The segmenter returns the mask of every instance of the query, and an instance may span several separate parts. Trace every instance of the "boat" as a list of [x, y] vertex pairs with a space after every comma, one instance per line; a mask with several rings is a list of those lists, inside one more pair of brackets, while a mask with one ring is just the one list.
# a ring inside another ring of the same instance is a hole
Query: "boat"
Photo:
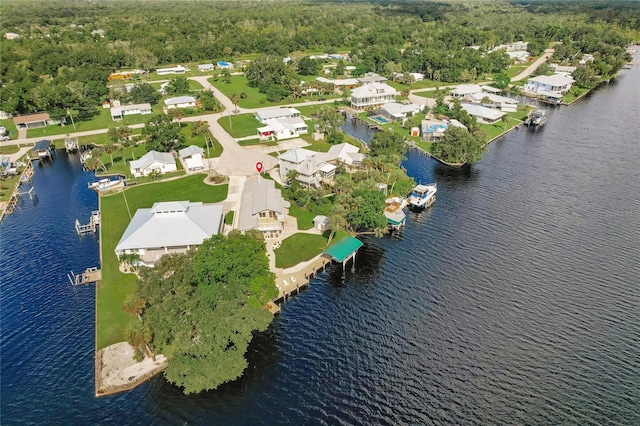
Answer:
[[540, 127], [545, 125], [547, 120], [547, 115], [545, 110], [541, 109], [537, 109], [531, 113], [525, 122], [529, 126], [536, 126]]
[[110, 189], [118, 186], [122, 184], [123, 180], [118, 179], [114, 180], [110, 180], [109, 178], [104, 178], [94, 182], [88, 183], [88, 188], [97, 191], [102, 191]]
[[409, 206], [415, 209], [419, 209], [431, 206], [435, 201], [435, 195], [437, 191], [437, 183], [434, 183], [425, 185], [422, 184], [416, 185], [413, 189], [409, 197]]

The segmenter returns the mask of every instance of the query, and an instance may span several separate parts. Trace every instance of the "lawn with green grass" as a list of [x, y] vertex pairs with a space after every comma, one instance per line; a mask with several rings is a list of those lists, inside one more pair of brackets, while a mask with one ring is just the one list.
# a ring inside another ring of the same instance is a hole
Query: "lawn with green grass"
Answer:
[[[283, 240], [280, 248], [275, 250], [276, 258], [275, 263], [277, 268], [287, 268], [292, 267], [301, 262], [307, 261], [322, 253], [327, 247], [327, 242], [331, 231], [326, 231], [323, 235], [312, 234], [296, 233]], [[333, 245], [348, 235], [344, 232], [337, 232], [330, 243]]]
[[257, 108], [270, 106], [275, 104], [267, 101], [265, 94], [259, 92], [257, 88], [248, 86], [247, 78], [243, 75], [231, 75], [228, 83], [224, 82], [222, 78], [218, 78], [212, 77], [207, 80], [218, 90], [228, 97], [235, 93], [235, 94], [239, 95], [242, 93], [246, 94], [246, 98], [242, 99], [239, 99], [238, 106], [244, 108]]
[[316, 215], [308, 210], [298, 206], [292, 201], [289, 211], [289, 215], [294, 217], [297, 219], [297, 223], [298, 229], [302, 230], [306, 230], [310, 229], [314, 226], [313, 221]]
[[218, 122], [225, 131], [235, 138], [241, 138], [255, 135], [257, 138], [257, 128], [265, 126], [255, 118], [253, 114], [240, 114], [236, 115], [232, 114], [219, 118]]
[[0, 121], [0, 126], [1, 126], [5, 127], [8, 133], [6, 134], [9, 136], [13, 139], [16, 139], [18, 135], [18, 131], [12, 119], [3, 119], [1, 120]]
[[124, 274], [119, 271], [119, 266], [115, 253], [115, 248], [130, 221], [125, 198], [132, 216], [138, 208], [149, 208], [157, 201], [176, 201], [185, 200], [209, 203], [220, 202], [226, 198], [228, 190], [228, 184], [213, 186], [203, 183], [206, 174], [196, 174], [172, 181], [132, 187], [122, 193], [100, 198], [102, 222], [101, 224], [102, 284], [97, 288], [96, 317], [97, 350], [126, 339], [125, 331], [128, 324], [137, 319], [121, 310], [121, 306], [126, 296], [135, 292], [136, 286], [136, 277], [131, 274]]
[[20, 147], [18, 144], [14, 144], [10, 145], [0, 146], [0, 154], [5, 155], [7, 155], [15, 153], [19, 151]]

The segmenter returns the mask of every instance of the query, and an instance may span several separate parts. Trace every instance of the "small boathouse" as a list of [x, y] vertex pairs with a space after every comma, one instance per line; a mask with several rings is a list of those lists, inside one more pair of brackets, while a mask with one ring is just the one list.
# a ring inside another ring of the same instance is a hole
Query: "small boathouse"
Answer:
[[355, 259], [356, 253], [359, 248], [363, 246], [362, 242], [356, 238], [352, 237], [346, 237], [331, 247], [324, 251], [324, 254], [331, 256], [332, 259], [338, 262], [341, 262], [343, 266], [343, 271], [345, 268], [346, 262], [353, 258], [355, 267]]
[[32, 159], [37, 160], [47, 158], [51, 159], [51, 144], [52, 144], [51, 140], [41, 140], [36, 142], [32, 150], [33, 150]]

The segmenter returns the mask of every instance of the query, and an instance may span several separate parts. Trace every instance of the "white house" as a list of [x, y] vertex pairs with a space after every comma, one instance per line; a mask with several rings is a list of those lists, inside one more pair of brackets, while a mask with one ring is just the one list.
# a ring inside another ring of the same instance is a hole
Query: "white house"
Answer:
[[177, 170], [175, 159], [170, 153], [163, 153], [155, 151], [150, 151], [139, 159], [130, 162], [129, 164], [131, 173], [136, 177], [148, 176], [152, 171], [157, 171], [161, 174], [172, 172]]
[[301, 117], [292, 117], [290, 118], [282, 118], [278, 119], [274, 118], [266, 119], [265, 122], [266, 126], [258, 128], [257, 131], [259, 138], [264, 140], [271, 138], [278, 140], [289, 139], [304, 134], [308, 133], [308, 126]]
[[165, 105], [167, 109], [184, 108], [192, 107], [196, 107], [197, 103], [195, 98], [190, 96], [178, 96], [180, 97], [175, 97], [164, 100]]
[[463, 103], [461, 106], [468, 114], [474, 116], [481, 122], [485, 123], [492, 124], [496, 122], [507, 114], [496, 109], [484, 107], [484, 106], [473, 104]]
[[198, 71], [201, 72], [206, 72], [214, 70], [215, 66], [211, 63], [207, 63], [209, 64], [202, 64], [198, 65]]
[[448, 120], [437, 119], [432, 116], [429, 116], [421, 122], [421, 127], [422, 139], [426, 141], [439, 141], [443, 136], [445, 131], [450, 127], [455, 127], [467, 129], [468, 128], [457, 120], [454, 119]]
[[343, 143], [331, 147], [329, 151], [325, 153], [312, 151], [302, 148], [298, 148], [290, 150], [278, 156], [280, 177], [283, 182], [286, 182], [288, 174], [291, 170], [295, 170], [297, 174], [296, 180], [304, 185], [318, 187], [322, 184], [331, 184], [334, 176], [337, 164], [341, 163], [347, 166], [354, 167], [360, 167], [365, 155], [359, 152], [359, 148], [347, 143]]
[[294, 108], [272, 108], [270, 109], [266, 109], [255, 112], [254, 116], [261, 124], [266, 124], [266, 120], [271, 119], [283, 119], [296, 117], [300, 117], [300, 111]]
[[201, 245], [203, 241], [219, 233], [222, 229], [223, 217], [223, 209], [221, 204], [204, 204], [200, 202], [179, 201], [175, 202], [155, 202], [151, 208], [138, 209], [117, 245], [114, 252], [119, 257], [125, 254], [137, 254], [140, 258], [140, 263], [147, 266], [153, 266], [159, 258], [168, 253], [183, 253], [191, 248]]
[[480, 104], [486, 107], [499, 109], [504, 112], [513, 112], [517, 111], [518, 102], [514, 99], [490, 93], [480, 92], [482, 93], [475, 93], [468, 96], [465, 98], [470, 102], [476, 104]]
[[351, 108], [358, 110], [369, 110], [377, 108], [387, 103], [395, 102], [396, 94], [396, 90], [392, 87], [384, 83], [369, 83], [354, 89], [351, 94]]
[[386, 82], [387, 80], [388, 79], [376, 73], [371, 72], [367, 72], [363, 77], [357, 79], [362, 85], [373, 83], [379, 83], [381, 84]]
[[555, 74], [550, 76], [543, 75], [535, 77], [529, 78], [524, 87], [524, 90], [538, 95], [545, 96], [551, 95], [556, 97], [564, 95], [569, 91], [574, 80], [570, 77], [560, 74]]
[[275, 188], [275, 182], [269, 179], [265, 179], [261, 177], [248, 178], [244, 185], [240, 207], [238, 213], [238, 229], [242, 232], [253, 229], [256, 229], [263, 233], [265, 239], [278, 238], [284, 229], [285, 220], [289, 210], [290, 203], [283, 198], [280, 190]]
[[187, 170], [192, 170], [204, 169], [204, 164], [202, 160], [204, 156], [204, 150], [199, 147], [194, 145], [190, 145], [189, 147], [181, 149], [178, 153], [179, 156], [183, 161]]
[[178, 65], [175, 67], [157, 69], [156, 71], [158, 75], [180, 74], [185, 74], [188, 70], [189, 69], [180, 65]]
[[385, 116], [393, 120], [400, 120], [405, 117], [414, 115], [422, 110], [423, 106], [411, 103], [405, 104], [394, 102], [390, 102], [380, 107], [381, 113]]
[[481, 92], [483, 91], [482, 87], [476, 84], [463, 84], [451, 89], [450, 94], [453, 98], [462, 99], [466, 96], [475, 93]]
[[121, 106], [115, 106], [110, 109], [110, 113], [113, 121], [122, 120], [124, 116], [128, 115], [139, 114], [143, 115], [152, 113], [152, 106], [148, 103], [144, 103], [140, 104], [137, 104]]

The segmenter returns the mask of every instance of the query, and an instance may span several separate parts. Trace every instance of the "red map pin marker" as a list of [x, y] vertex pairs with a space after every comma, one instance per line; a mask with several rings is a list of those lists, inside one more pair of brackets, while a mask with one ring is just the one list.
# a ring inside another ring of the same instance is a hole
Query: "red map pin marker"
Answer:
[[261, 172], [263, 168], [263, 163], [261, 162], [257, 162], [256, 164], [256, 168], [259, 174], [260, 172], [261, 174]]

